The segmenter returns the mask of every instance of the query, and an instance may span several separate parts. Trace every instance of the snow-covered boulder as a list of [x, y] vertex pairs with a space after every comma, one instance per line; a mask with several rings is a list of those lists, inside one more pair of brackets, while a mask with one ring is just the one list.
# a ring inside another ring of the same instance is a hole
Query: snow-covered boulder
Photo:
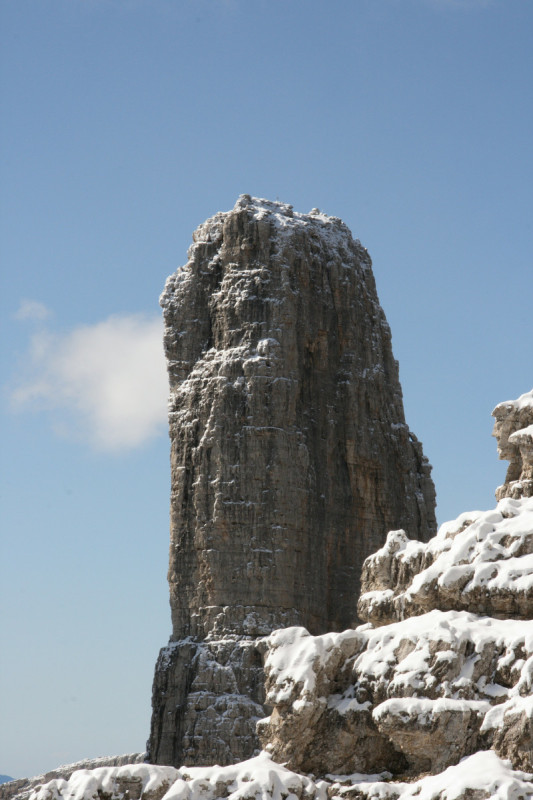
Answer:
[[[302, 627], [273, 632], [266, 641], [267, 702], [273, 707], [270, 717], [258, 723], [262, 744], [276, 759], [295, 769], [316, 772], [378, 772], [382, 770], [406, 774], [436, 773], [477, 750], [489, 748], [504, 727], [492, 712], [501, 709], [500, 716], [506, 720], [508, 732], [496, 745], [518, 767], [533, 769], [529, 727], [531, 723], [531, 684], [533, 660], [533, 621], [501, 620], [460, 612], [434, 610], [424, 615], [381, 627], [362, 626], [356, 630], [313, 637]], [[509, 744], [509, 739], [517, 740], [524, 739], [518, 755]]]
[[39, 788], [31, 795], [30, 800], [114, 800], [216, 800], [223, 797], [232, 800], [327, 800], [327, 783], [323, 781], [314, 781], [307, 776], [299, 775], [272, 761], [268, 754], [262, 752], [259, 756], [232, 766], [188, 767], [177, 768], [145, 764], [77, 771], [67, 780], [53, 780]]
[[[508, 762], [497, 757], [495, 753], [488, 751], [474, 754], [436, 776], [427, 776], [413, 782], [392, 782], [390, 773], [337, 775], [329, 774], [323, 779], [298, 774], [271, 760], [268, 754], [262, 753], [257, 757], [232, 766], [183, 768], [179, 770], [169, 767], [145, 765], [143, 769], [130, 767], [84, 770], [73, 774], [69, 781], [53, 781], [33, 794], [31, 800], [132, 800], [142, 795], [129, 793], [131, 782], [136, 778], [140, 779], [143, 800], [153, 800], [156, 796], [164, 800], [264, 800], [490, 800], [530, 800], [533, 796], [533, 775], [512, 768]], [[161, 795], [161, 789], [171, 780], [165, 793]]]
[[494, 510], [468, 512], [441, 526], [436, 536], [426, 544], [410, 540], [403, 531], [390, 531], [384, 546], [364, 562], [361, 580], [362, 592], [357, 606], [360, 619], [380, 625], [436, 609], [461, 609], [495, 617], [533, 619], [533, 497], [521, 499], [502, 498]]

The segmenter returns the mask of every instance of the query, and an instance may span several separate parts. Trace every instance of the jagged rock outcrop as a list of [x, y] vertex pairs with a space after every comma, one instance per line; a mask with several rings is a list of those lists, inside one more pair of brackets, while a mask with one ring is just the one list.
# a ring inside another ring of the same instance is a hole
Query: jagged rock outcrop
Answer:
[[272, 706], [272, 715], [258, 723], [262, 744], [275, 758], [291, 768], [320, 774], [326, 770], [346, 773], [387, 771], [416, 777], [425, 772], [438, 773], [474, 753], [492, 748], [498, 756], [509, 759], [515, 769], [533, 769], [533, 497], [503, 498], [493, 511], [465, 513], [453, 522], [444, 524], [428, 544], [410, 541], [403, 530], [391, 531], [384, 546], [364, 562], [359, 615], [368, 622], [354, 630], [314, 637], [301, 627], [274, 632], [262, 643], [266, 649], [267, 703]]
[[154, 679], [152, 728], [148, 746], [150, 760], [160, 764], [230, 763], [253, 754], [256, 747], [255, 722], [262, 713], [263, 692], [259, 656], [255, 660], [248, 643], [280, 626], [305, 625], [313, 634], [342, 629], [357, 622], [356, 598], [363, 559], [383, 543], [385, 531], [402, 524], [413, 538], [425, 540], [435, 531], [434, 490], [421, 446], [405, 424], [397, 364], [392, 355], [390, 331], [378, 301], [368, 253], [340, 220], [314, 210], [308, 215], [295, 213], [291, 206], [242, 196], [232, 211], [217, 214], [196, 230], [187, 265], [168, 279], [161, 301], [165, 319], [165, 347], [170, 381], [171, 491], [171, 539], [169, 576], [173, 629], [171, 646], [162, 650]]
[[358, 612], [361, 619], [377, 625], [385, 624], [435, 609], [460, 609], [501, 618], [533, 619], [533, 390], [514, 400], [499, 404], [492, 413], [495, 418], [493, 434], [497, 440], [499, 458], [510, 461], [505, 483], [496, 489], [497, 506], [494, 510], [468, 512], [441, 526], [437, 535], [427, 544], [411, 541], [404, 530], [390, 531], [384, 545], [363, 564]]
[[533, 619], [533, 498], [518, 500], [503, 498], [493, 510], [468, 512], [441, 526], [437, 535], [427, 544], [410, 541], [403, 530], [389, 532], [384, 546], [367, 559], [363, 567], [358, 611], [361, 619], [379, 626], [433, 610], [464, 610], [500, 618]]
[[[516, 768], [533, 770], [531, 724], [533, 669], [533, 621], [499, 620], [461, 612], [435, 610], [424, 615], [374, 629], [363, 626], [355, 630], [312, 637], [303, 627], [275, 631], [266, 641], [267, 702], [273, 707], [271, 715], [258, 723], [263, 747], [288, 768], [316, 774], [390, 771], [394, 774], [420, 775], [427, 772], [438, 773], [466, 756], [493, 746], [498, 754], [510, 759]], [[514, 737], [516, 747], [503, 744]]]
[[495, 418], [493, 435], [497, 440], [499, 458], [510, 462], [504, 484], [496, 489], [496, 496], [498, 500], [506, 497], [517, 498], [533, 496], [533, 389], [531, 391], [520, 396], [517, 400], [500, 403], [492, 413]]

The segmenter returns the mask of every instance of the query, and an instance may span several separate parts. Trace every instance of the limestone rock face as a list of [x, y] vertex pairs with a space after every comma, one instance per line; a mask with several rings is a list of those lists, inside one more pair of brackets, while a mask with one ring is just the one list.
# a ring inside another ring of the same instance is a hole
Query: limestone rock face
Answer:
[[496, 496], [498, 500], [507, 497], [517, 498], [533, 496], [533, 390], [520, 396], [517, 400], [500, 403], [492, 412], [495, 419], [493, 435], [497, 440], [499, 458], [510, 462], [506, 477], [505, 483], [496, 490]]
[[259, 723], [261, 743], [274, 759], [297, 771], [340, 774], [388, 772], [416, 776], [427, 772], [438, 773], [477, 751], [493, 747], [500, 756], [511, 759], [514, 767], [532, 771], [533, 740], [531, 735], [533, 659], [533, 621], [482, 619], [466, 612], [434, 610], [424, 615], [374, 629], [370, 627], [313, 637], [302, 627], [275, 631], [266, 641], [267, 703], [273, 708], [270, 716]]
[[[263, 693], [253, 667], [242, 667], [243, 645], [279, 627], [303, 625], [314, 634], [346, 628], [357, 622], [356, 601], [363, 559], [382, 544], [386, 531], [401, 524], [413, 538], [425, 540], [435, 531], [434, 492], [428, 461], [405, 422], [397, 363], [393, 358], [389, 326], [379, 305], [369, 255], [341, 221], [314, 210], [308, 215], [295, 213], [291, 206], [241, 196], [232, 211], [217, 214], [196, 230], [187, 264], [168, 279], [161, 301], [165, 319], [165, 345], [170, 383], [171, 491], [170, 600], [173, 624], [171, 649], [162, 651], [154, 683], [152, 728], [148, 748], [151, 762], [168, 764], [227, 763], [252, 755], [257, 745], [254, 728]], [[233, 688], [231, 710], [222, 699], [224, 670]], [[200, 679], [197, 669], [209, 662], [217, 677]], [[233, 719], [235, 734], [230, 743], [223, 718]]]
[[[428, 772], [445, 776], [461, 759], [491, 749], [501, 758], [509, 759], [515, 769], [533, 771], [533, 497], [502, 497], [495, 510], [466, 513], [442, 527], [428, 544], [410, 540], [402, 529], [390, 532], [383, 547], [364, 562], [358, 615], [368, 622], [354, 630], [312, 637], [303, 627], [274, 632], [262, 643], [266, 650], [267, 703], [272, 709], [270, 716], [258, 723], [262, 745], [277, 760], [303, 772], [374, 773], [385, 770], [412, 778]], [[524, 396], [515, 404], [504, 404], [521, 412]], [[474, 796], [494, 797], [489, 791]]]
[[518, 500], [504, 498], [491, 511], [463, 513], [456, 520], [442, 525], [436, 537], [426, 544], [410, 541], [403, 530], [389, 532], [384, 546], [367, 559], [363, 567], [361, 586], [362, 592], [358, 605], [359, 617], [376, 625], [382, 625], [435, 609], [448, 610], [465, 610], [501, 618], [533, 619], [533, 498]]

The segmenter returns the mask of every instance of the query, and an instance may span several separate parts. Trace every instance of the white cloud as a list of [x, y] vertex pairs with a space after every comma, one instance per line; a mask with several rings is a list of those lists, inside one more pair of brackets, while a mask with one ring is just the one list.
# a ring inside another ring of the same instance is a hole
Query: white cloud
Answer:
[[25, 299], [21, 301], [19, 308], [15, 314], [16, 319], [27, 321], [43, 321], [51, 316], [51, 311], [43, 304], [37, 301]]
[[68, 436], [87, 441], [97, 449], [115, 451], [136, 447], [164, 431], [166, 426], [168, 385], [162, 345], [163, 327], [161, 318], [148, 318], [142, 315], [116, 315], [96, 324], [80, 326], [64, 334], [42, 331], [32, 337], [25, 365], [25, 376], [11, 394], [12, 406], [19, 410], [51, 411], [56, 431]]

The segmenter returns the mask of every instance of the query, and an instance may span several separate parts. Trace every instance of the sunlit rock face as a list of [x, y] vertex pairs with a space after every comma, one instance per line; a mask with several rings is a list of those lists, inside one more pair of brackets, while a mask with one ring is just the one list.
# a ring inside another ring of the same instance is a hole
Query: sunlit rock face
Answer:
[[510, 462], [504, 484], [496, 489], [496, 496], [498, 500], [507, 497], [516, 499], [533, 496], [533, 390], [520, 396], [517, 400], [500, 403], [491, 414], [495, 417], [493, 435], [497, 440], [499, 458]]
[[390, 330], [378, 301], [369, 255], [340, 219], [319, 213], [297, 214], [290, 206], [243, 196], [232, 211], [217, 214], [197, 229], [187, 264], [168, 279], [161, 301], [165, 319], [165, 345], [170, 382], [171, 493], [170, 598], [173, 626], [171, 645], [162, 651], [156, 670], [149, 755], [154, 764], [230, 763], [253, 754], [257, 744], [254, 727], [264, 702], [260, 655], [248, 646], [254, 639], [279, 627], [303, 625], [314, 634], [343, 629], [357, 623], [356, 603], [363, 560], [383, 543], [386, 531], [400, 525], [415, 539], [427, 540], [435, 531], [435, 495], [428, 462], [405, 422], [397, 363], [392, 355]]
[[464, 610], [503, 619], [533, 619], [533, 482], [531, 478], [533, 466], [533, 390], [515, 400], [502, 403], [492, 412], [496, 419], [493, 434], [497, 439], [499, 456], [511, 462], [505, 483], [496, 490], [497, 507], [486, 511], [465, 512], [455, 520], [443, 524], [435, 537], [427, 543], [411, 541], [404, 530], [389, 531], [385, 544], [364, 562], [361, 579], [361, 594], [358, 605], [359, 618], [378, 626], [434, 610]]
[[[373, 774], [385, 770], [397, 778], [413, 779], [428, 772], [445, 776], [466, 757], [482, 761], [490, 747], [499, 758], [509, 759], [514, 769], [533, 771], [533, 497], [516, 496], [504, 496], [493, 510], [467, 512], [440, 527], [436, 536], [426, 543], [410, 540], [402, 529], [390, 531], [384, 545], [367, 558], [363, 566], [358, 613], [365, 623], [354, 630], [313, 636], [301, 626], [273, 632], [259, 644], [266, 653], [265, 672], [269, 715], [258, 724], [262, 745], [276, 760], [298, 771]], [[488, 778], [479, 782], [480, 794], [459, 791], [454, 797], [498, 797]], [[525, 395], [513, 404], [506, 403], [505, 417], [523, 410]], [[522, 796], [533, 797], [533, 777], [528, 773], [530, 792]]]
[[516, 769], [533, 770], [533, 700], [531, 696], [533, 673], [533, 621], [499, 620], [458, 611], [435, 611], [377, 628], [366, 627], [313, 637], [301, 626], [275, 631], [262, 643], [266, 650], [267, 701], [272, 712], [258, 724], [262, 746], [277, 760], [291, 769], [319, 775], [386, 772], [412, 778], [428, 772], [436, 774], [458, 763], [462, 758], [492, 747], [500, 757], [509, 758]]

